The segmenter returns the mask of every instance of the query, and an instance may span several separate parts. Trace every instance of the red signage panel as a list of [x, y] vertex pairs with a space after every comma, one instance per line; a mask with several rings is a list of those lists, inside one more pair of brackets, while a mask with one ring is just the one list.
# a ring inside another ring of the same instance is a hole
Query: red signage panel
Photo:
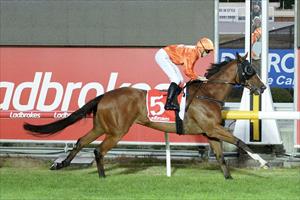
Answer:
[[[83, 105], [89, 100], [108, 91], [121, 87], [132, 87], [144, 89], [150, 89], [155, 88], [159, 89], [166, 88], [169, 82], [167, 77], [155, 62], [154, 57], [157, 48], [60, 48], [38, 47], [0, 47], [0, 68], [1, 72], [0, 77], [0, 106], [1, 110], [0, 121], [0, 140], [52, 140], [65, 141], [76, 140], [87, 132], [91, 128], [92, 123], [90, 118], [85, 119], [67, 128], [61, 132], [52, 136], [44, 138], [36, 137], [29, 134], [23, 130], [22, 126], [24, 122], [28, 122], [36, 124], [41, 124], [50, 122], [54, 120], [68, 116], [70, 112], [75, 110]], [[164, 135], [162, 132], [138, 125], [134, 125], [121, 141], [126, 142], [164, 142]], [[170, 141], [175, 143], [206, 143], [205, 137], [200, 136], [179, 136], [175, 134], [170, 134]], [[196, 63], [196, 73], [203, 74], [208, 66], [213, 62], [213, 56], [209, 56]]]

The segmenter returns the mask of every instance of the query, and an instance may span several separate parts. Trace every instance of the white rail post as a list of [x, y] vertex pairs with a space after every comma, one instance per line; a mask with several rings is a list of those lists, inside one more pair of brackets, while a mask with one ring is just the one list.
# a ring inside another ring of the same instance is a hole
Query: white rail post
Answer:
[[165, 136], [166, 150], [166, 172], [168, 177], [171, 177], [171, 158], [170, 149], [169, 136], [167, 132], [165, 132]]
[[215, 0], [215, 4], [214, 2], [215, 7], [214, 10], [215, 8], [214, 15], [215, 19], [214, 20], [215, 24], [214, 27], [214, 43], [215, 47], [214, 56], [214, 62], [217, 63], [218, 63], [219, 55], [219, 0]]
[[[298, 55], [299, 57], [298, 51], [299, 53], [298, 46], [298, 36], [300, 33], [298, 33], [298, 31], [299, 23], [300, 23], [298, 15], [300, 11], [298, 9], [299, 1], [295, 1], [294, 10], [295, 12], [294, 17], [295, 15], [294, 34], [294, 56], [295, 54], [294, 63], [294, 110], [296, 111], [300, 111], [298, 107], [300, 99], [299, 96], [300, 81], [298, 75], [299, 65], [300, 67], [299, 59]], [[298, 124], [299, 122], [295, 120], [294, 123], [294, 147], [300, 148], [299, 143], [298, 145], [297, 138], [300, 136], [297, 136], [300, 131], [300, 126], [298, 126]], [[296, 149], [294, 148], [293, 150], [293, 154], [297, 153], [296, 152]]]

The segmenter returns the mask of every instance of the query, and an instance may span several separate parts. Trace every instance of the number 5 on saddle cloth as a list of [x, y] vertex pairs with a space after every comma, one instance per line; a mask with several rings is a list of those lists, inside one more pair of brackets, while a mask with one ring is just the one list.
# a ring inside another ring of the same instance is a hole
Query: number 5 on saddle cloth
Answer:
[[152, 90], [147, 91], [146, 103], [147, 107], [147, 115], [150, 121], [154, 122], [171, 123], [176, 123], [176, 130], [177, 134], [183, 134], [184, 132], [183, 125], [183, 121], [185, 112], [186, 102], [186, 89], [185, 87], [183, 92], [179, 94], [177, 98], [180, 106], [180, 111], [169, 110], [165, 110], [164, 107], [166, 101], [167, 95], [167, 91], [159, 90], [154, 89]]

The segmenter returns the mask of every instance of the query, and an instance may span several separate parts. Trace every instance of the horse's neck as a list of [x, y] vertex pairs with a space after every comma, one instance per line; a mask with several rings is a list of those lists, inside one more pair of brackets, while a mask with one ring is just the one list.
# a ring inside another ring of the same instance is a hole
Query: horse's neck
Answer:
[[214, 83], [213, 81], [217, 82], [231, 82], [231, 83], [235, 82], [236, 72], [236, 68], [232, 65], [227, 67], [225, 68], [227, 69], [220, 71], [211, 77], [209, 80], [210, 80], [213, 82], [208, 82], [204, 87], [204, 91], [211, 97], [221, 101], [224, 101], [231, 91], [232, 89], [232, 85], [223, 83]]

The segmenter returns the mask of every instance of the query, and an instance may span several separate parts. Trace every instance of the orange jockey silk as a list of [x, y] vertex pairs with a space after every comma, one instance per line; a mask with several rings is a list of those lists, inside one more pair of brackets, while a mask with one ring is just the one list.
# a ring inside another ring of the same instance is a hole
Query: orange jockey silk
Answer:
[[[251, 35], [252, 39], [252, 45], [258, 41], [259, 40], [260, 40], [262, 32], [261, 27], [258, 28], [257, 27]], [[255, 58], [259, 55], [255, 55], [257, 54], [253, 51], [251, 51], [251, 54], [252, 58]]]
[[184, 72], [186, 76], [192, 79], [197, 79], [198, 76], [197, 75], [194, 71], [194, 66], [199, 57], [198, 49], [196, 46], [176, 45], [170, 45], [164, 48], [165, 52], [166, 51], [170, 58], [173, 63], [177, 65], [182, 65], [184, 69]]
[[252, 44], [253, 44], [258, 41], [261, 37], [262, 32], [261, 28], [259, 28], [255, 29], [255, 30], [252, 34]]

